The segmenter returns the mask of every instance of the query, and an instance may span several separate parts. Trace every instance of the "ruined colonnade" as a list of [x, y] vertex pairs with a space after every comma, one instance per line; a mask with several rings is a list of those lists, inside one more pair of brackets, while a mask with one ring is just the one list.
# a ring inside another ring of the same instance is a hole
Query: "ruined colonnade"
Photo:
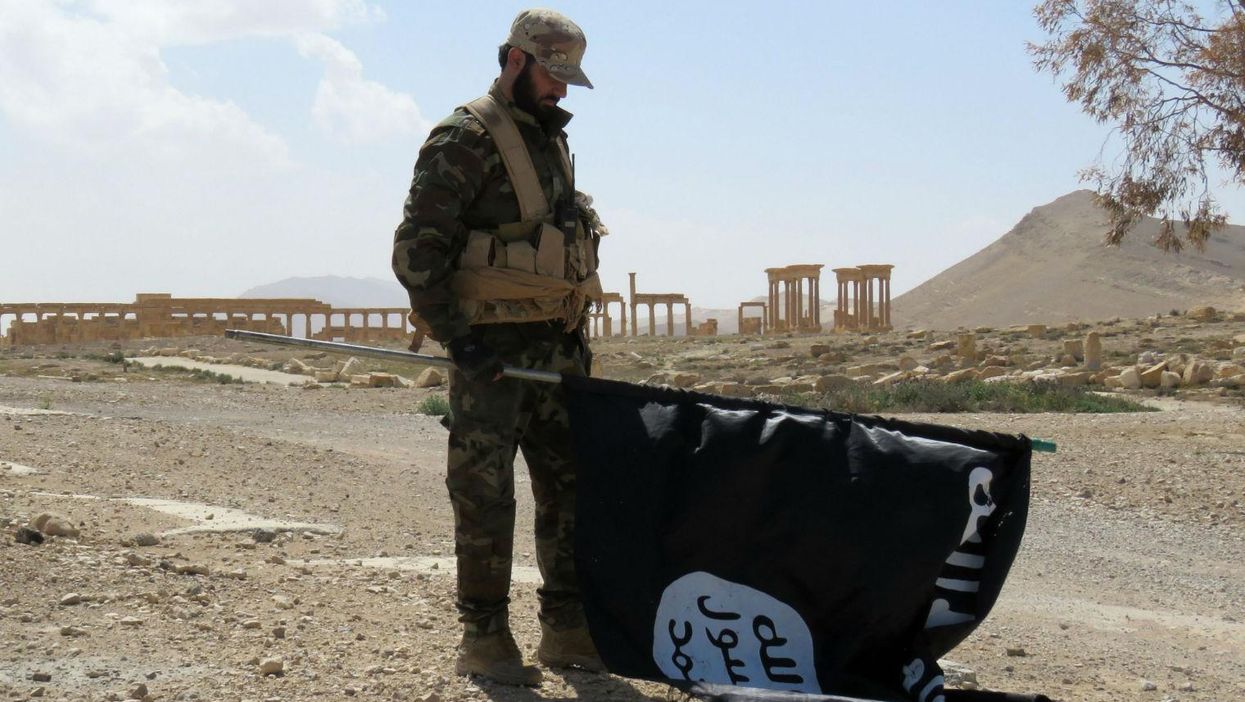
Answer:
[[820, 311], [820, 271], [824, 266], [820, 264], [801, 264], [777, 268], [764, 269], [768, 277], [768, 327], [771, 332], [785, 331], [814, 332], [821, 330]]
[[834, 315], [834, 330], [839, 331], [886, 331], [892, 329], [891, 314], [891, 293], [890, 282], [893, 265], [885, 264], [868, 264], [855, 267], [833, 269], [838, 285], [837, 297], [838, 303]]

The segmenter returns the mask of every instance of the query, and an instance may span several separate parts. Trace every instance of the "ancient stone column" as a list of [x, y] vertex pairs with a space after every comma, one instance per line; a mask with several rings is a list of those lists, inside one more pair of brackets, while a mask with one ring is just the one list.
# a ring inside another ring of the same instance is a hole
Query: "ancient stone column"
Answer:
[[686, 332], [689, 337], [692, 333], [692, 312], [690, 302], [688, 303], [684, 303], [685, 310], [686, 328]]
[[958, 335], [957, 346], [957, 354], [960, 359], [962, 368], [973, 367], [976, 363], [976, 337], [975, 333], [962, 333]]

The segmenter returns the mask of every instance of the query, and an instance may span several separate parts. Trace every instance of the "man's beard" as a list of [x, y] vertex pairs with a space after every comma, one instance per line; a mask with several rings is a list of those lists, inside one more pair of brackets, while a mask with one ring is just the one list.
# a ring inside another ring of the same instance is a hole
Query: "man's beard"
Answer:
[[531, 79], [531, 72], [536, 62], [529, 60], [515, 80], [513, 87], [513, 95], [516, 106], [543, 122], [553, 115], [556, 108], [556, 99], [554, 105], [543, 104], [539, 101]]

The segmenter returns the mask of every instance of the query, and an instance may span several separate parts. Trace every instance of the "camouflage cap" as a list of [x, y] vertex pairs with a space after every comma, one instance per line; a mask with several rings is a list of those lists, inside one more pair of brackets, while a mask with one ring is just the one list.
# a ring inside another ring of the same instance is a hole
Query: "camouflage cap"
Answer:
[[586, 39], [581, 29], [567, 17], [555, 11], [546, 9], [529, 9], [519, 13], [512, 24], [507, 43], [532, 55], [555, 78], [569, 84], [593, 88], [592, 84], [582, 70], [580, 64], [587, 45]]

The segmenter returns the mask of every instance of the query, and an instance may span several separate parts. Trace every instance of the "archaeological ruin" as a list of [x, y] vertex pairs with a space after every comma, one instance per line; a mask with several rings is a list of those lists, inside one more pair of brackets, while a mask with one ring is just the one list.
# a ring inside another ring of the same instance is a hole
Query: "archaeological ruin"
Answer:
[[280, 334], [301, 334], [312, 338], [354, 342], [404, 340], [410, 332], [406, 308], [336, 308], [314, 299], [176, 298], [166, 293], [139, 293], [133, 303], [32, 303], [0, 304], [0, 328], [8, 321], [7, 333], [0, 340], [0, 346], [123, 340], [145, 338], [220, 335], [228, 328]]
[[866, 332], [887, 331], [893, 328], [891, 320], [891, 294], [890, 281], [893, 265], [881, 264], [870, 264], [853, 267], [832, 269], [837, 278], [837, 307], [834, 313], [834, 331], [857, 331]]
[[684, 307], [686, 324], [684, 334], [693, 335], [693, 328], [690, 301], [687, 296], [679, 293], [637, 293], [636, 288], [636, 272], [629, 273], [630, 283], [631, 335], [638, 336], [638, 305], [644, 305], [648, 306], [648, 336], [656, 336], [655, 312], [658, 305], [665, 305], [667, 310], [666, 319], [666, 335], [671, 337], [675, 335], [674, 316], [674, 305], [680, 305]]
[[617, 304], [619, 309], [619, 317], [620, 323], [618, 335], [627, 335], [627, 320], [626, 301], [620, 293], [614, 292], [604, 292], [600, 302], [592, 307], [589, 313], [589, 324], [588, 329], [590, 337], [614, 336], [613, 322], [614, 318], [611, 314], [611, 305]]
[[820, 271], [824, 266], [820, 264], [801, 264], [765, 269], [768, 279], [768, 327], [771, 332], [791, 331], [796, 332], [821, 332], [820, 309]]

